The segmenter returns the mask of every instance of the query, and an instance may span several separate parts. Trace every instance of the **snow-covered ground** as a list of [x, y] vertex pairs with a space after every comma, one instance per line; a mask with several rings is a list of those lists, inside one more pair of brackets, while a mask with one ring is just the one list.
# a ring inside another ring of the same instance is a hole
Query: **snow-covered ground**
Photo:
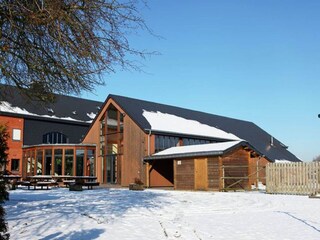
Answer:
[[297, 239], [320, 239], [320, 199], [311, 199], [305, 196], [271, 195], [256, 192], [236, 193], [173, 191], [162, 190], [130, 191], [123, 189], [104, 189], [86, 190], [82, 192], [71, 192], [67, 189], [57, 188], [57, 189], [38, 191], [21, 189], [10, 192], [10, 200], [5, 205], [11, 235], [11, 239], [40, 239], [44, 240], [55, 239], [70, 239], [74, 240], [85, 239], [108, 239], [112, 240], [135, 239], [233, 239], [288, 239], [292, 240]]

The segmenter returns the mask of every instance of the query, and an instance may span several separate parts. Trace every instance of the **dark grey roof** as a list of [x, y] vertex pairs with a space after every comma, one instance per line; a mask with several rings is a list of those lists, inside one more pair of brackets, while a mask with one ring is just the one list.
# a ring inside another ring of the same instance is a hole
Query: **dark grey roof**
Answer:
[[111, 98], [133, 119], [140, 128], [144, 130], [151, 129], [150, 124], [142, 114], [143, 110], [156, 112], [157, 111], [174, 115], [187, 119], [194, 120], [222, 130], [226, 132], [231, 133], [248, 142], [256, 149], [267, 157], [270, 161], [279, 160], [286, 160], [295, 162], [300, 161], [296, 156], [286, 149], [288, 148], [275, 138], [273, 138], [273, 143], [271, 146], [271, 140], [272, 136], [268, 133], [253, 123], [251, 122], [225, 117], [178, 107], [140, 100], [116, 95], [109, 95], [105, 103]]
[[[94, 101], [75, 97], [59, 95], [55, 95], [56, 99], [55, 103], [45, 103], [35, 100], [31, 100], [24, 95], [20, 93], [16, 87], [5, 85], [0, 85], [0, 101], [5, 101], [10, 103], [14, 107], [18, 107], [27, 111], [33, 114], [41, 116], [46, 115], [53, 116], [53, 115], [59, 118], [70, 118], [82, 121], [85, 125], [89, 125], [88, 121], [93, 120], [87, 114], [93, 113], [95, 114], [99, 112], [102, 102]], [[38, 117], [25, 114], [18, 114], [7, 112], [1, 114], [16, 115], [22, 115], [27, 118], [36, 118]], [[64, 121], [66, 120], [52, 119], [54, 121]]]

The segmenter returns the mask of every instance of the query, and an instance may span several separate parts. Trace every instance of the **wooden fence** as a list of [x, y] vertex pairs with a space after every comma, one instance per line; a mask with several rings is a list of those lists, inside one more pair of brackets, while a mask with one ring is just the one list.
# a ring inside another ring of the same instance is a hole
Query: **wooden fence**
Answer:
[[314, 194], [320, 191], [320, 162], [316, 162], [304, 163], [300, 162], [298, 163], [268, 163], [266, 170], [266, 189], [267, 193], [282, 194], [290, 194], [307, 195]]

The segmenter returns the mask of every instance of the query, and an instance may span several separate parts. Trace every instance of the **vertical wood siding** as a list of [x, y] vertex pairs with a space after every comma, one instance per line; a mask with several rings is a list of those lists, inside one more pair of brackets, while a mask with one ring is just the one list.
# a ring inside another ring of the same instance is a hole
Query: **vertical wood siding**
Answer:
[[304, 163], [300, 162], [298, 163], [270, 163], [267, 165], [266, 174], [267, 175], [266, 179], [267, 193], [284, 194], [289, 194], [306, 195], [313, 194], [320, 191], [320, 162]]
[[195, 182], [194, 189], [197, 190], [207, 190], [208, 188], [208, 179], [207, 162], [207, 158], [202, 158], [200, 159], [195, 159], [194, 162]]
[[[249, 161], [249, 156], [248, 152], [243, 149], [238, 149], [235, 151], [231, 152], [222, 158], [224, 169], [224, 177], [226, 177], [224, 180], [224, 187], [228, 188], [228, 186], [234, 183], [240, 179], [249, 175], [249, 171], [248, 167]], [[249, 184], [249, 179], [243, 179], [242, 181], [237, 184], [232, 186], [232, 189], [244, 189], [248, 190], [251, 188]]]
[[211, 157], [213, 158], [208, 158], [207, 162], [208, 166], [208, 189], [218, 191], [220, 190], [220, 170], [219, 157]]
[[143, 164], [143, 158], [146, 154], [145, 143], [145, 138], [146, 140], [145, 134], [133, 121], [127, 114], [124, 119], [124, 149], [122, 165], [121, 178], [122, 182], [121, 183], [122, 186], [127, 186], [134, 181], [134, 178], [140, 178], [142, 182], [146, 183], [145, 174], [145, 168]]
[[[190, 190], [194, 189], [195, 180], [194, 167], [194, 159], [188, 159], [180, 160], [176, 159], [178, 160], [174, 160], [174, 167], [175, 171], [174, 180], [174, 185], [175, 189], [180, 190]], [[178, 161], [181, 161], [181, 165], [177, 165]]]

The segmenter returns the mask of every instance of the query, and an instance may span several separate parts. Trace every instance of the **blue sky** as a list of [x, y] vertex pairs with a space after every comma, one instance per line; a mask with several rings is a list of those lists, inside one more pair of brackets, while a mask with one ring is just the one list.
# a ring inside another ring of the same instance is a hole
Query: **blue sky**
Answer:
[[316, 117], [320, 112], [319, 102], [320, 76], [320, 0], [301, 1], [291, 0], [278, 1], [274, 0], [241, 0], [205, 0], [199, 1], [183, 0], [150, 0], [148, 4], [149, 8], [142, 8], [141, 13], [150, 28], [163, 38], [157, 38], [145, 32], [141, 32], [136, 36], [129, 36], [132, 47], [152, 51], [159, 51], [161, 55], [151, 56], [144, 60], [138, 59], [144, 66], [141, 72], [129, 71], [120, 71], [104, 77], [106, 85], [102, 87], [97, 87], [95, 93], [83, 93], [82, 97], [103, 101], [110, 93], [193, 109], [234, 118], [252, 121], [288, 146], [289, 150], [304, 161], [309, 161], [320, 154], [320, 119]]

